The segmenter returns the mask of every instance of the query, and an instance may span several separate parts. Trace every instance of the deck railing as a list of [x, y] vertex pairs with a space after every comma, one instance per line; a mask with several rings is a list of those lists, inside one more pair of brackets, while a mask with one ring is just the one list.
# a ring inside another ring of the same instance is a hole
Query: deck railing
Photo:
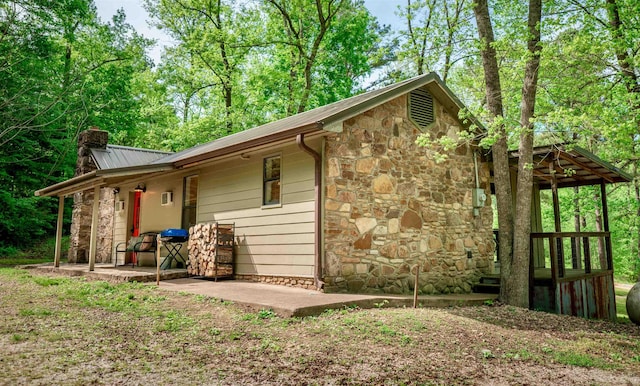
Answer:
[[550, 232], [546, 233], [531, 233], [532, 266], [533, 266], [534, 244], [540, 243], [536, 240], [542, 240], [543, 251], [537, 251], [545, 256], [545, 267], [551, 268], [551, 274], [553, 283], [567, 276], [567, 269], [575, 273], [590, 274], [594, 271], [609, 271], [613, 270], [612, 250], [610, 232]]

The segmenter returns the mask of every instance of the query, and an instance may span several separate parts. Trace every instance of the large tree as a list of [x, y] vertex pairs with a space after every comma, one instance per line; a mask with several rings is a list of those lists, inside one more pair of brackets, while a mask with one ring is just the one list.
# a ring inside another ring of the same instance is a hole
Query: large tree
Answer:
[[254, 0], [241, 3], [219, 0], [146, 0], [146, 5], [155, 19], [155, 24], [169, 33], [177, 44], [166, 49], [158, 73], [172, 95], [176, 110], [181, 113], [182, 121], [180, 128], [173, 133], [174, 142], [186, 146], [213, 139], [263, 123], [351, 96], [359, 87], [358, 81], [370, 72], [372, 61], [377, 58], [378, 26], [361, 1], [347, 0], [322, 0], [304, 1]]
[[407, 0], [407, 5], [399, 9], [399, 15], [403, 17], [407, 29], [400, 30], [401, 44], [398, 54], [398, 60], [409, 63], [406, 71], [407, 75], [427, 73], [433, 71], [438, 72], [445, 83], [452, 67], [467, 54], [469, 39], [465, 39], [465, 34], [470, 31], [471, 25], [468, 15], [472, 2], [468, 0], [442, 1], [432, 0]]
[[33, 198], [34, 190], [73, 176], [76, 134], [88, 126], [96, 125], [112, 131], [125, 133], [133, 130], [137, 120], [137, 101], [129, 87], [133, 74], [146, 66], [144, 50], [148, 42], [138, 36], [124, 20], [124, 15], [120, 13], [108, 24], [98, 21], [92, 1], [86, 0], [56, 2], [37, 0], [6, 1], [0, 4], [0, 184], [3, 188], [0, 194], [0, 204], [5, 208], [0, 216], [0, 246], [25, 245], [44, 235], [55, 222], [55, 205], [50, 200]]
[[492, 154], [494, 162], [494, 181], [498, 211], [498, 218], [501, 272], [501, 287], [500, 298], [505, 303], [522, 307], [529, 307], [529, 279], [531, 216], [531, 203], [533, 179], [532, 165], [533, 135], [533, 122], [540, 61], [540, 25], [542, 18], [542, 7], [541, 0], [529, 0], [527, 26], [527, 57], [523, 77], [519, 134], [519, 151], [515, 207], [511, 206], [512, 196], [508, 158], [507, 135], [503, 121], [503, 106], [499, 67], [494, 46], [494, 34], [487, 0], [478, 0], [474, 6], [479, 38], [482, 42], [481, 52], [486, 84], [486, 103], [496, 130], [496, 140], [492, 148]]

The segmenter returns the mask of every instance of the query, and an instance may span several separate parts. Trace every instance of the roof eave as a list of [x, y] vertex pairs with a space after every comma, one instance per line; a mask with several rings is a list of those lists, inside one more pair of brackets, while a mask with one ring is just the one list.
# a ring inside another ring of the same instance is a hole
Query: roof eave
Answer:
[[41, 189], [34, 192], [35, 196], [42, 197], [50, 197], [62, 194], [60, 193], [66, 191], [73, 186], [78, 186], [93, 185], [93, 181], [94, 182], [100, 179], [96, 174], [97, 171], [91, 171], [91, 172], [78, 176], [72, 178]]
[[633, 176], [610, 163], [603, 160], [593, 153], [585, 149], [578, 146], [573, 146], [572, 149], [581, 155], [588, 158], [593, 162], [601, 166], [618, 174], [624, 181], [618, 181], [621, 182], [629, 182], [633, 181]]
[[317, 122], [315, 123], [293, 128], [266, 136], [256, 138], [249, 141], [243, 142], [205, 153], [178, 160], [174, 163], [175, 167], [179, 168], [194, 164], [203, 162], [211, 159], [220, 157], [272, 143], [276, 143], [286, 139], [294, 139], [299, 134], [307, 134], [315, 132], [322, 131], [323, 127], [322, 123]]
[[154, 165], [145, 165], [121, 168], [98, 170], [93, 171], [47, 187], [34, 192], [35, 196], [42, 197], [65, 196], [99, 186], [103, 186], [109, 183], [109, 179], [126, 177], [158, 172], [173, 170], [174, 168], [172, 164], [158, 164]]

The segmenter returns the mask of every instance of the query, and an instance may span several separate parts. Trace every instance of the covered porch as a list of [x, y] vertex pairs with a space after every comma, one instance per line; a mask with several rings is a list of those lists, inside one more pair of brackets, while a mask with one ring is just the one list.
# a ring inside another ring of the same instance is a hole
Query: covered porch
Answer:
[[[532, 222], [530, 266], [530, 308], [563, 314], [592, 318], [616, 320], [616, 313], [613, 268], [612, 246], [607, 199], [607, 185], [622, 182], [630, 182], [632, 177], [588, 151], [576, 146], [561, 144], [534, 148], [533, 158], [534, 188], [532, 210]], [[559, 189], [599, 185], [599, 203], [600, 221], [596, 221], [595, 231], [582, 231], [579, 224], [571, 232], [562, 230]], [[543, 231], [540, 191], [550, 190], [553, 210], [553, 232]], [[513, 168], [517, 168], [517, 154], [512, 152], [511, 157]]]
[[[106, 189], [115, 191], [109, 203], [111, 209], [115, 210], [114, 194], [120, 189], [116, 187], [124, 184], [135, 185], [141, 178], [148, 179], [161, 176], [171, 176], [176, 174], [171, 165], [167, 164], [137, 166], [116, 168], [102, 170], [95, 170], [34, 192], [37, 197], [58, 197], [58, 214], [56, 228], [56, 239], [54, 260], [53, 267], [61, 267], [63, 219], [65, 203], [65, 198], [78, 194], [91, 193], [91, 209], [88, 215], [90, 222], [88, 264], [74, 264], [80, 269], [91, 271], [102, 265], [96, 260], [100, 215], [99, 211], [101, 190]], [[110, 248], [112, 252], [112, 259], [116, 258], [115, 245]], [[108, 264], [113, 268], [114, 261]]]

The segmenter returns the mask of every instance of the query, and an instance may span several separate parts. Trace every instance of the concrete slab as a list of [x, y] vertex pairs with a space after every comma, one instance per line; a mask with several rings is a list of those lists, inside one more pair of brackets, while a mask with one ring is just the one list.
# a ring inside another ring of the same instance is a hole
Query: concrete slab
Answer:
[[[101, 280], [114, 283], [125, 282], [156, 282], [156, 267], [143, 267], [121, 266], [115, 267], [110, 264], [96, 264], [94, 271], [89, 271], [87, 264], [61, 264], [59, 268], [55, 268], [52, 263], [45, 264], [25, 265], [19, 268], [32, 270], [39, 273], [63, 275], [72, 277], [81, 276], [94, 280]], [[169, 269], [160, 271], [161, 276], [159, 280], [168, 280], [189, 277], [185, 269]]]
[[[318, 315], [328, 309], [337, 309], [354, 306], [362, 308], [387, 307], [413, 307], [413, 296], [407, 296], [325, 293], [297, 288], [243, 281], [228, 280], [214, 281], [190, 278], [174, 279], [160, 282], [161, 289], [179, 292], [184, 292], [203, 295], [234, 303], [253, 310], [269, 309], [283, 317], [297, 317]], [[437, 295], [419, 296], [418, 303], [420, 307], [441, 307], [482, 305], [489, 300], [497, 300], [497, 294], [453, 294], [451, 295]]]
[[[318, 315], [329, 309], [337, 309], [356, 306], [360, 308], [391, 307], [413, 307], [413, 296], [391, 295], [344, 294], [328, 293], [283, 286], [236, 280], [220, 280], [216, 282], [205, 279], [189, 278], [185, 269], [161, 270], [160, 288], [169, 291], [193, 293], [232, 302], [246, 308], [256, 311], [268, 308], [283, 317], [298, 317]], [[102, 280], [115, 283], [122, 282], [156, 282], [156, 267], [140, 267], [122, 266], [114, 267], [109, 264], [95, 264], [95, 271], [88, 271], [88, 264], [62, 264], [57, 269], [51, 263], [24, 266], [20, 267], [40, 273], [73, 276], [82, 276], [92, 280]], [[487, 301], [497, 300], [497, 294], [474, 294], [428, 295], [418, 296], [418, 307], [442, 307], [482, 305]]]

